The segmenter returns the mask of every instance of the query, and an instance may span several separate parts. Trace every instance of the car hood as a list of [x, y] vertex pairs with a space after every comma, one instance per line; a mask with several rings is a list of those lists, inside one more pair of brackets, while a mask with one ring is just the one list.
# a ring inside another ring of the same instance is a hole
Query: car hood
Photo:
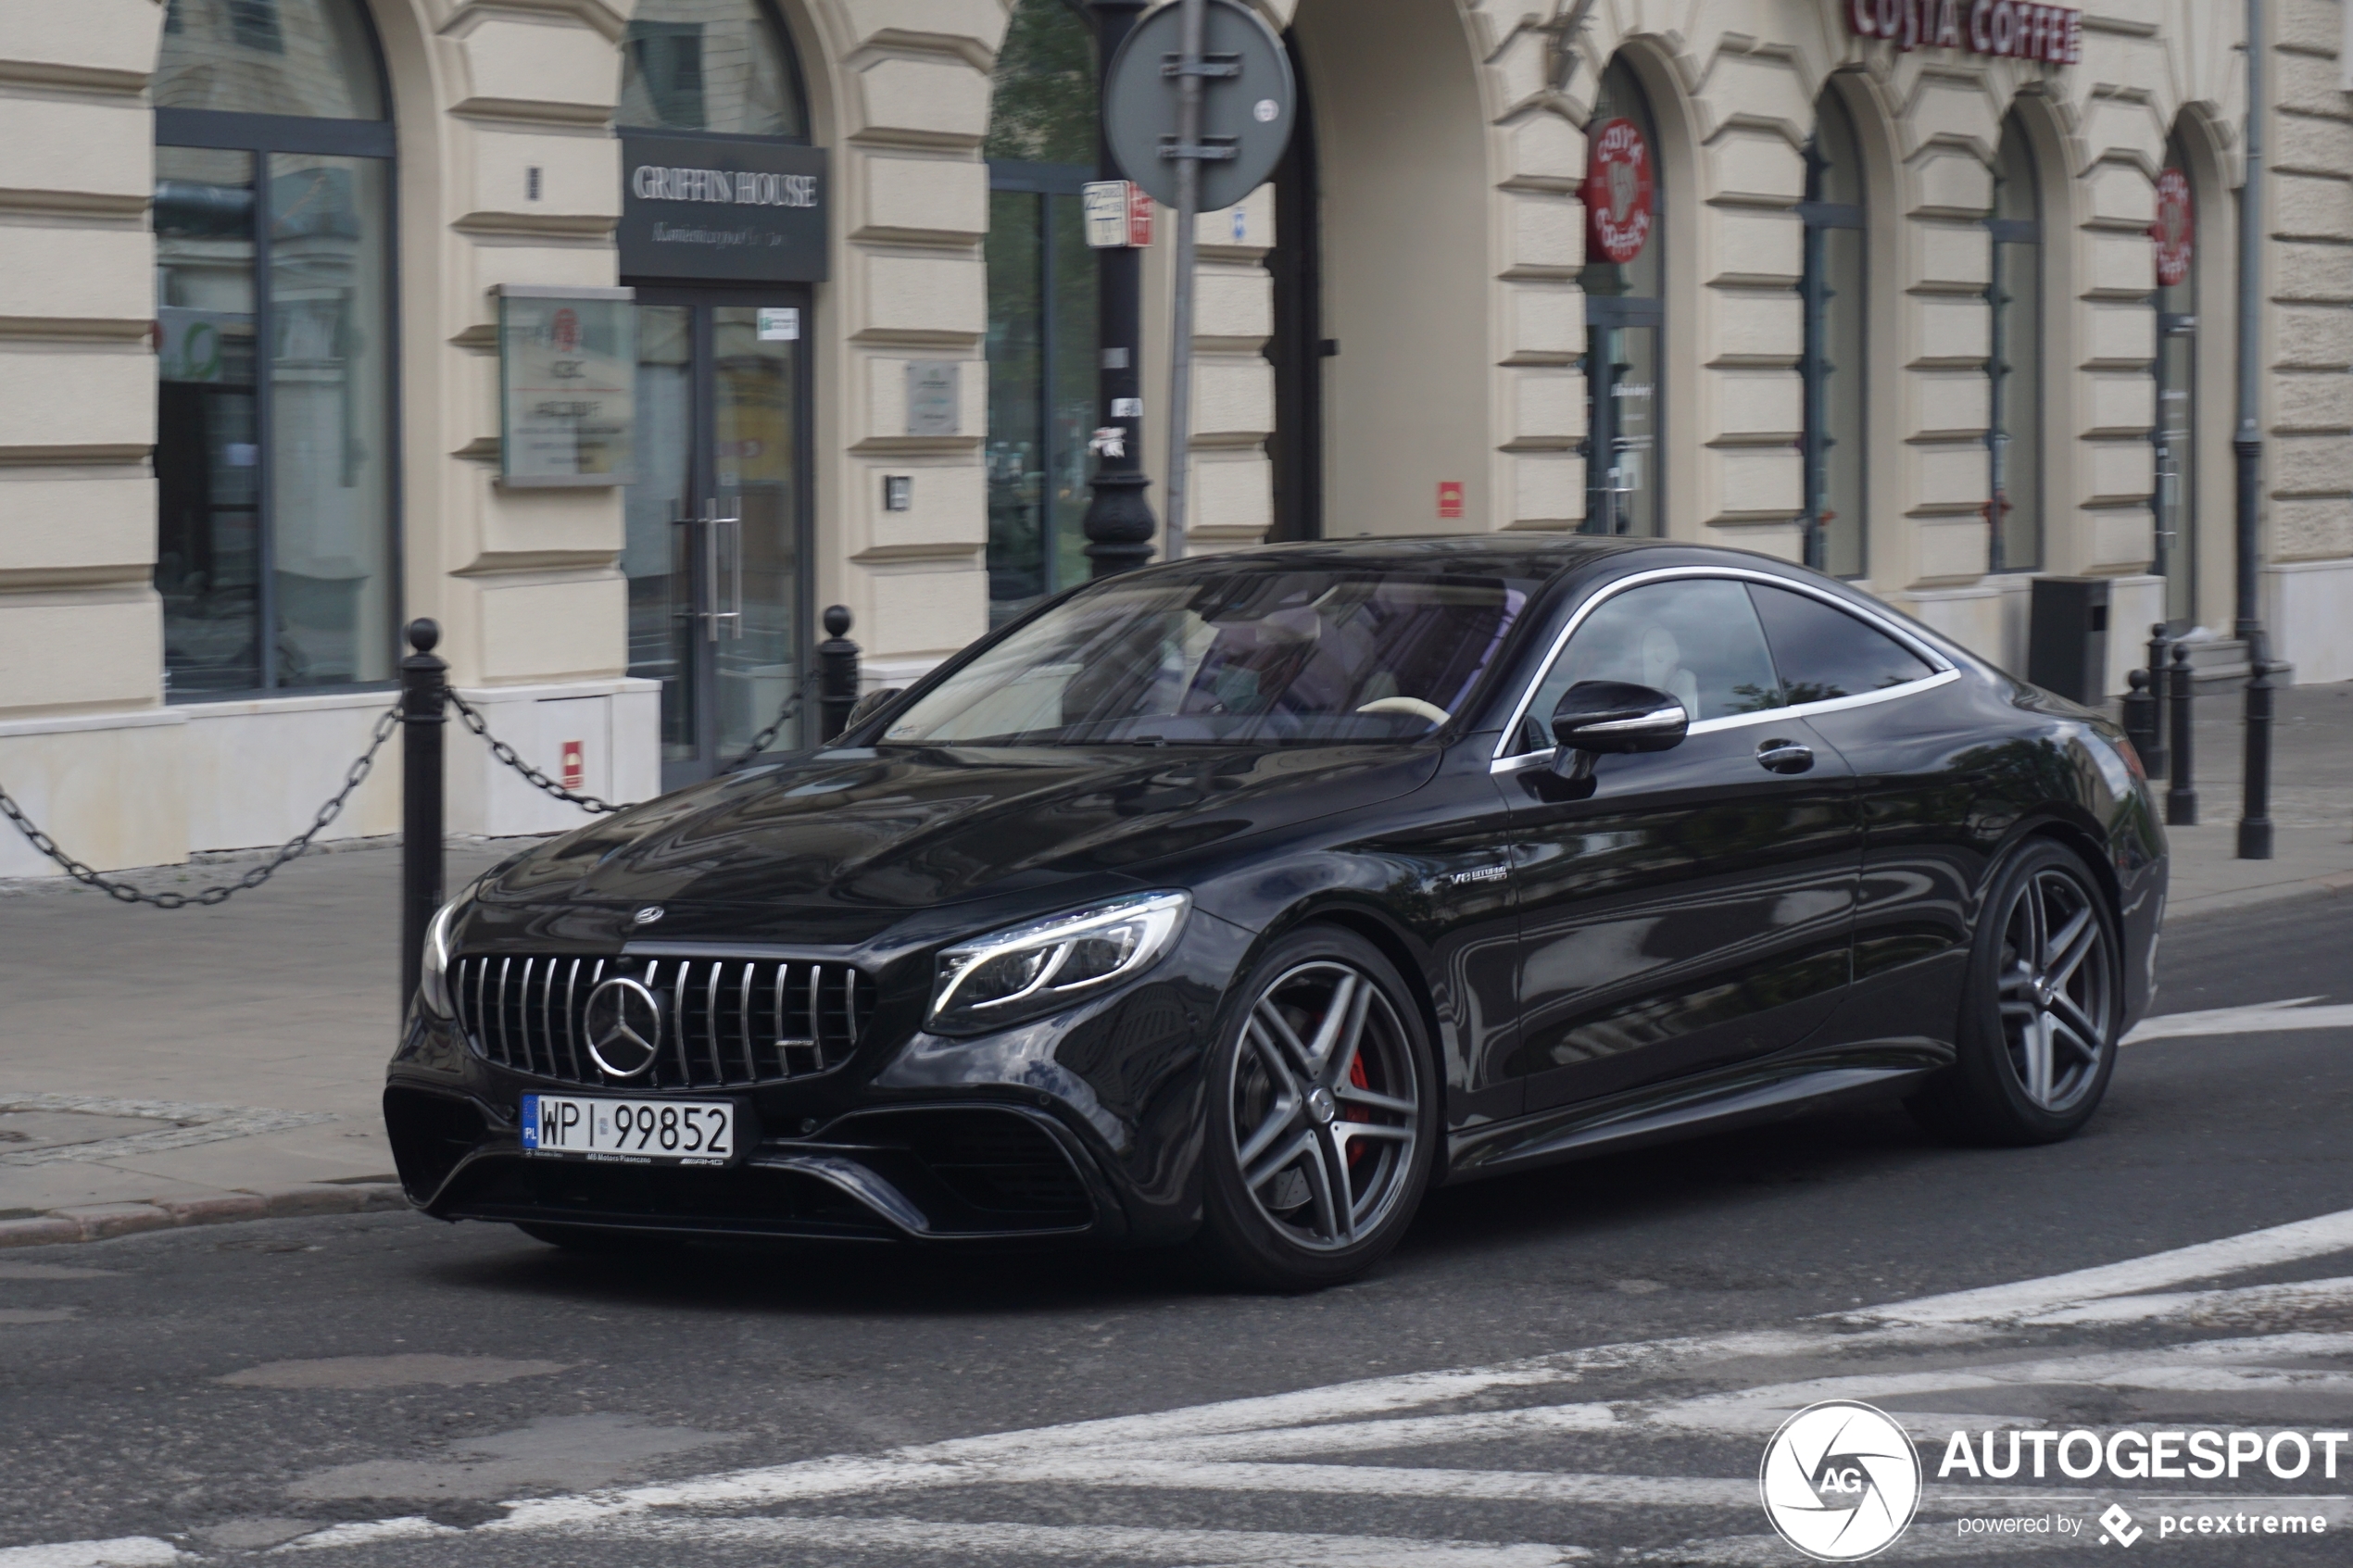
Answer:
[[722, 930], [738, 938], [834, 943], [864, 941], [913, 909], [1070, 884], [1148, 878], [1164, 862], [1219, 844], [1399, 796], [1424, 782], [1439, 761], [1435, 746], [889, 748], [831, 751], [711, 781], [630, 809], [532, 850], [488, 877], [476, 896], [484, 913], [558, 905], [621, 909], [663, 905], [662, 939]]

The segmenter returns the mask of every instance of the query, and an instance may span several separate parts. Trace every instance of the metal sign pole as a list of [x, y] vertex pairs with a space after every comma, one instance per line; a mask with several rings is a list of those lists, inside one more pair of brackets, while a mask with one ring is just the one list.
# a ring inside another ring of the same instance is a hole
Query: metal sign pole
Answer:
[[1177, 198], [1170, 380], [1169, 429], [1170, 470], [1167, 484], [1163, 559], [1176, 560], [1185, 556], [1189, 483], [1190, 392], [1193, 355], [1193, 323], [1202, 117], [1205, 0], [1181, 0], [1182, 8], [1178, 73], [1178, 109], [1175, 154]]

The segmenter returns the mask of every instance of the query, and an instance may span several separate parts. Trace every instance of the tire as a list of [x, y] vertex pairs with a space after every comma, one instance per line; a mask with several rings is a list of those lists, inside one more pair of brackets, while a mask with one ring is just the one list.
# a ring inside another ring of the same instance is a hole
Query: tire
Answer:
[[1439, 1083], [1424, 1018], [1395, 967], [1368, 941], [1339, 927], [1310, 926], [1277, 941], [1246, 977], [1212, 1060], [1208, 1093], [1203, 1248], [1223, 1271], [1252, 1287], [1295, 1293], [1340, 1284], [1368, 1270], [1396, 1246], [1427, 1188], [1439, 1131]]
[[1964, 1142], [2028, 1147], [2062, 1140], [2079, 1132], [2094, 1115], [2113, 1073], [2123, 1003], [2123, 968], [2116, 924], [2106, 892], [2081, 858], [2051, 840], [2036, 839], [2020, 846], [2001, 867], [1976, 931], [1958, 1030], [1957, 1060], [1910, 1102], [1915, 1113], [1932, 1129]]
[[674, 1250], [682, 1244], [670, 1236], [629, 1230], [562, 1223], [515, 1222], [516, 1228], [531, 1238], [565, 1250], [583, 1254], [610, 1256], [650, 1255]]

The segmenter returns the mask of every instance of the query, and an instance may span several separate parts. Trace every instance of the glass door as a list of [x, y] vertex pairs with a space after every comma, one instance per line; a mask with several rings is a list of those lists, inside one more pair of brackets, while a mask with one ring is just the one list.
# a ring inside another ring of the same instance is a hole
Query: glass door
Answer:
[[1588, 499], [1583, 532], [1650, 537], [1664, 533], [1658, 466], [1659, 317], [1655, 300], [1588, 299], [1589, 317], [1586, 370], [1589, 404], [1587, 473]]
[[[809, 409], [805, 290], [776, 287], [760, 290], [639, 289], [638, 475], [626, 493], [623, 570], [629, 587], [630, 673], [661, 681], [663, 784], [670, 789], [708, 777], [745, 750], [778, 714], [811, 666], [804, 643], [809, 466], [805, 459]], [[813, 730], [797, 711], [770, 746], [789, 749]]]

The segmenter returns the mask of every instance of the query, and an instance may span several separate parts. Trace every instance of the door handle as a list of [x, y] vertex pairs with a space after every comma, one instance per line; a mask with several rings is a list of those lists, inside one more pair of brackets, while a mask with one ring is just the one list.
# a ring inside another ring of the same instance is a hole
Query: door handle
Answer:
[[[702, 515], [698, 521], [703, 534], [706, 582], [713, 608], [702, 612], [709, 643], [720, 641], [722, 622], [727, 623], [731, 638], [742, 637], [742, 542], [739, 503], [730, 516], [721, 516], [716, 500], [705, 502]], [[725, 558], [732, 566], [730, 585], [723, 592], [721, 535], [727, 533], [731, 547]], [[732, 605], [731, 608], [717, 608], [724, 602]]]
[[1760, 744], [1756, 751], [1757, 761], [1768, 771], [1782, 774], [1796, 774], [1811, 771], [1815, 756], [1809, 746], [1784, 739], [1768, 739]]

